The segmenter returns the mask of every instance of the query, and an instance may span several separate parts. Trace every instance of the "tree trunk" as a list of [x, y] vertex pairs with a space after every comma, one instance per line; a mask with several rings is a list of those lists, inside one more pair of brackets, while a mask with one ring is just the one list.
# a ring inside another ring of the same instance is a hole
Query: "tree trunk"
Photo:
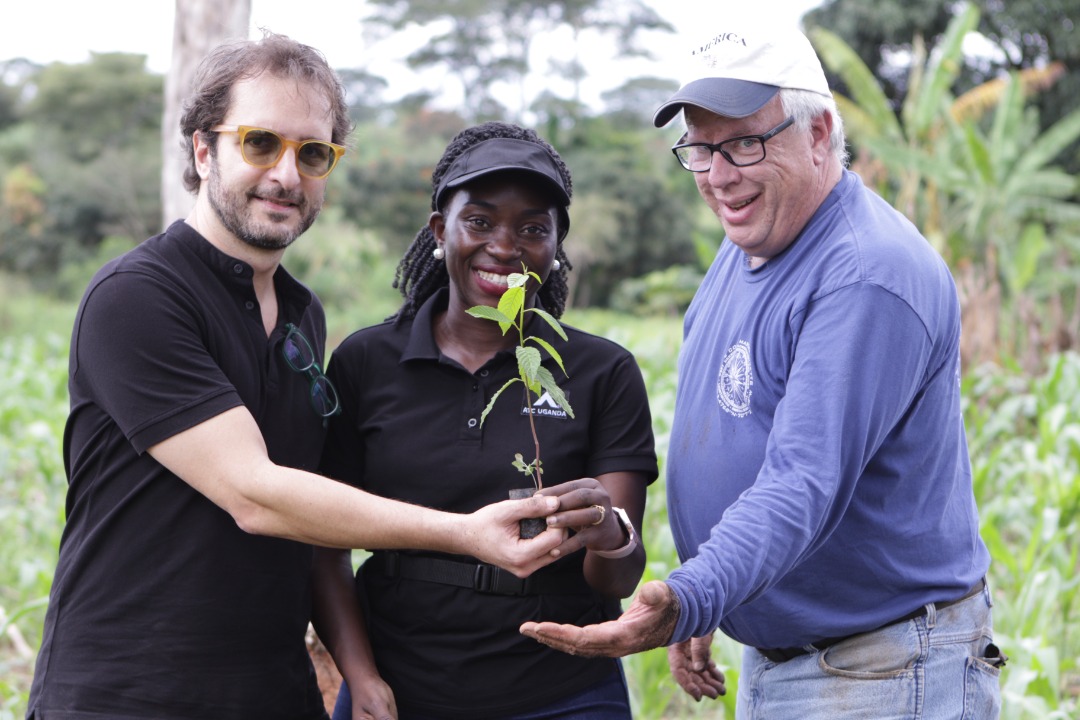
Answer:
[[183, 186], [182, 175], [187, 162], [186, 154], [182, 148], [179, 124], [183, 103], [190, 91], [194, 75], [199, 62], [215, 47], [225, 42], [247, 39], [252, 0], [175, 0], [174, 32], [171, 65], [166, 77], [162, 138], [163, 148], [162, 191], [163, 227], [176, 220], [187, 216], [193, 204], [193, 197]]

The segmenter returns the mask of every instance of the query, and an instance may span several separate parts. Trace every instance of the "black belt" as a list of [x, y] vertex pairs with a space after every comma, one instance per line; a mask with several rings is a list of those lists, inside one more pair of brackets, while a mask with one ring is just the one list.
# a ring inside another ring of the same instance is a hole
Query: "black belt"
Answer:
[[588, 594], [593, 592], [578, 568], [572, 572], [535, 574], [522, 579], [496, 566], [484, 563], [473, 563], [405, 554], [397, 552], [378, 551], [365, 564], [365, 572], [370, 570], [380, 572], [390, 578], [401, 578], [431, 582], [472, 589], [482, 593], [517, 596], [528, 595]]
[[[760, 653], [771, 661], [778, 664], [817, 651], [821, 651], [855, 636], [878, 630], [897, 624], [925, 616], [928, 608], [924, 605], [916, 610], [901, 617], [895, 619], [873, 630], [850, 634], [845, 636], [821, 639], [806, 646], [779, 648], [756, 648]], [[931, 603], [938, 611], [971, 598], [981, 592], [985, 585], [985, 578], [978, 582], [961, 597], [954, 600]]]

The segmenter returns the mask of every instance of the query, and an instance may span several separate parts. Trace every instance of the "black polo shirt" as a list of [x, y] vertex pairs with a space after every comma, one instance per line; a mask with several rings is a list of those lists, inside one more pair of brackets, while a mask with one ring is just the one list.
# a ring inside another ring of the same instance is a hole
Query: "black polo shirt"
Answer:
[[316, 297], [280, 267], [274, 279], [279, 303], [279, 324], [268, 341], [254, 292], [251, 266], [220, 252], [187, 224], [179, 222], [104, 267], [93, 279], [79, 307], [72, 335], [69, 384], [71, 407], [63, 444], [68, 477], [67, 516], [29, 707], [47, 718], [134, 717], [177, 718], [321, 718], [326, 717], [303, 640], [310, 615], [310, 546], [241, 532], [230, 516], [152, 459], [145, 449], [233, 407], [245, 405], [256, 418], [274, 462], [307, 469], [315, 469], [325, 430], [309, 403], [309, 378], [289, 370], [280, 351], [287, 321], [299, 326], [319, 353], [325, 342], [325, 318]]
[[[332, 421], [321, 467], [324, 473], [380, 495], [462, 514], [508, 497], [509, 488], [531, 486], [531, 481], [512, 467], [515, 452], [531, 461], [534, 450], [521, 383], [515, 384], [500, 397], [481, 428], [480, 417], [491, 396], [518, 372], [512, 350], [500, 353], [474, 374], [440, 353], [432, 334], [432, 320], [448, 303], [445, 289], [424, 304], [413, 321], [389, 322], [353, 333], [333, 352], [328, 372], [342, 397], [343, 413]], [[590, 686], [615, 670], [615, 660], [577, 658], [552, 650], [517, 632], [521, 622], [537, 619], [588, 625], [618, 616], [620, 604], [590, 595], [495, 595], [443, 584], [397, 578], [360, 570], [376, 661], [401, 708], [442, 717], [500, 717], [546, 704]], [[641, 373], [630, 352], [609, 341], [566, 326], [569, 341], [563, 341], [546, 323], [535, 317], [526, 330], [550, 342], [562, 356], [570, 378], [549, 358], [544, 361], [566, 393], [576, 417], [571, 420], [554, 402], [533, 396], [531, 405], [540, 440], [545, 486], [616, 471], [641, 472], [650, 483], [658, 475], [649, 408]], [[551, 565], [538, 573], [581, 572], [584, 550]]]

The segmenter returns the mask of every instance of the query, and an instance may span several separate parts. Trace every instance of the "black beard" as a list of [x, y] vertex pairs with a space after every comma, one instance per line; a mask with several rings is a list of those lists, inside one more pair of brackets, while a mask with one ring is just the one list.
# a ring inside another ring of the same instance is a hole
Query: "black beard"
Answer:
[[[247, 204], [249, 197], [245, 192], [238, 201], [237, 195], [228, 193], [223, 190], [219, 171], [216, 162], [211, 168], [208, 197], [212, 208], [223, 226], [243, 243], [255, 248], [269, 250], [283, 250], [289, 246], [313, 224], [321, 210], [321, 203], [312, 208], [305, 203], [298, 206], [301, 212], [301, 222], [294, 230], [282, 230], [276, 233], [268, 233], [251, 220], [251, 215]], [[271, 214], [271, 220], [277, 219]]]

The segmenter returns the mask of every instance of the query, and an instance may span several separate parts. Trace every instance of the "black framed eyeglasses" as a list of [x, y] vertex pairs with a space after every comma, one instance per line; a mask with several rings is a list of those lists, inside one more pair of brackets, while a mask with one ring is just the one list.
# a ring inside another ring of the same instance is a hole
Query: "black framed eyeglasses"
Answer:
[[701, 143], [684, 143], [685, 134], [671, 150], [686, 170], [697, 173], [706, 172], [711, 168], [714, 153], [719, 152], [728, 162], [737, 167], [744, 167], [757, 164], [766, 158], [765, 142], [794, 123], [794, 118], [789, 116], [783, 122], [764, 134], [743, 136], [729, 139], [717, 144]]
[[340, 412], [340, 401], [336, 389], [317, 364], [315, 354], [310, 343], [304, 334], [293, 323], [286, 324], [287, 333], [281, 347], [283, 355], [290, 369], [298, 373], [307, 375], [310, 382], [310, 398], [315, 412], [324, 420]]

